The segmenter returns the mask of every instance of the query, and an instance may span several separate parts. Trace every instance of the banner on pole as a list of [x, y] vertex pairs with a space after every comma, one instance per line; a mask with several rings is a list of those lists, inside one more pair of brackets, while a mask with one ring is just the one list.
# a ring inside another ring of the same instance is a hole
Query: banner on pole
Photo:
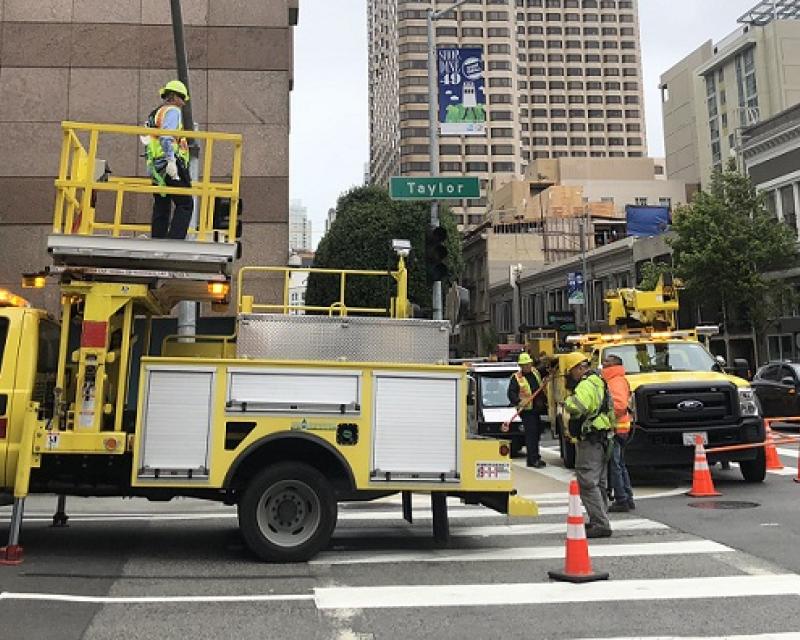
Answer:
[[579, 272], [570, 272], [568, 275], [568, 305], [585, 305], [585, 298], [583, 274]]
[[441, 135], [486, 135], [486, 98], [482, 49], [474, 47], [440, 47], [437, 53], [437, 60], [439, 95], [439, 117]]

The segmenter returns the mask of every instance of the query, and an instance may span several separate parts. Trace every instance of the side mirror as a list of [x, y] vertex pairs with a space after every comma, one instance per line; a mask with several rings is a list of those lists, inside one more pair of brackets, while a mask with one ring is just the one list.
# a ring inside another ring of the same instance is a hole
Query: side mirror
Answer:
[[476, 382], [474, 378], [468, 376], [468, 385], [467, 404], [470, 406], [474, 406], [476, 403]]

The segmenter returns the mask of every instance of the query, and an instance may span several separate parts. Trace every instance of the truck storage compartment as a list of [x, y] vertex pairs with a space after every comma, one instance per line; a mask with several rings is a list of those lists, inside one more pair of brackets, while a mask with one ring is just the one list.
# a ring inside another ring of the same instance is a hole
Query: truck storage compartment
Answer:
[[458, 445], [462, 420], [461, 410], [462, 378], [457, 374], [424, 374], [375, 371], [373, 381], [373, 444], [370, 476], [373, 481], [417, 480], [424, 481], [439, 480], [443, 482], [458, 481], [460, 474]]
[[410, 363], [447, 363], [449, 355], [450, 322], [416, 319], [375, 318], [365, 317], [335, 317], [306, 315], [242, 314], [239, 319], [237, 347], [237, 357], [252, 359]]
[[333, 370], [326, 371], [298, 368], [228, 368], [226, 408], [229, 413], [298, 413], [352, 415], [360, 412], [361, 400], [361, 374], [357, 371]]
[[144, 372], [144, 402], [141, 429], [141, 446], [138, 473], [139, 479], [155, 479], [206, 480], [209, 475], [209, 443], [212, 415], [212, 396], [214, 388], [216, 369], [211, 367], [181, 367], [165, 365], [146, 365]]

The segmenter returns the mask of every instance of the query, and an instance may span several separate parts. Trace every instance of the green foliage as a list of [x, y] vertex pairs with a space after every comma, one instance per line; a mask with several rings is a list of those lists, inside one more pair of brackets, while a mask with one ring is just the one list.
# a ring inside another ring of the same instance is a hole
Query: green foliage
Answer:
[[494, 326], [493, 325], [483, 329], [482, 333], [483, 353], [488, 354], [492, 354], [499, 344], [499, 336]]
[[[430, 309], [433, 288], [426, 281], [425, 234], [430, 224], [430, 205], [426, 203], [392, 201], [385, 189], [370, 186], [354, 188], [340, 197], [336, 209], [336, 219], [319, 244], [315, 256], [314, 267], [335, 269], [394, 270], [397, 265], [397, 257], [391, 247], [391, 239], [406, 239], [412, 242], [412, 251], [407, 261], [409, 272], [409, 299], [424, 309]], [[350, 307], [388, 307], [390, 298], [396, 291], [393, 279], [349, 277], [347, 281], [346, 305]], [[305, 304], [313, 306], [328, 306], [339, 299], [338, 278], [322, 274], [312, 274], [308, 282]], [[448, 265], [453, 279], [457, 278], [463, 267], [459, 234], [453, 216], [446, 207], [440, 207], [440, 221], [448, 233]]]
[[637, 285], [637, 289], [644, 291], [651, 291], [655, 290], [659, 280], [664, 274], [668, 274], [672, 272], [672, 265], [668, 264], [650, 261], [642, 265], [640, 281]]
[[687, 293], [708, 308], [718, 309], [723, 322], [732, 316], [742, 319], [759, 332], [770, 322], [776, 311], [773, 300], [777, 291], [785, 286], [779, 281], [765, 280], [764, 273], [790, 268], [795, 264], [795, 232], [768, 215], [763, 194], [757, 193], [750, 179], [730, 167], [714, 174], [709, 190], [698, 193], [691, 205], [680, 208], [675, 214], [672, 228], [676, 236], [670, 239], [677, 275], [684, 280]]

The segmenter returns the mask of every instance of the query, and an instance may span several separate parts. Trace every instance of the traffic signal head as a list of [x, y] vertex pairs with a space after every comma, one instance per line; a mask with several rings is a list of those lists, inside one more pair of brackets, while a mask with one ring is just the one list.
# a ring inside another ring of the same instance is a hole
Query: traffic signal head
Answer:
[[446, 244], [448, 236], [446, 231], [443, 227], [439, 226], [434, 228], [429, 228], [426, 234], [426, 257], [428, 277], [429, 281], [433, 282], [445, 280], [449, 277], [449, 270], [445, 262], [448, 256], [448, 250]]

